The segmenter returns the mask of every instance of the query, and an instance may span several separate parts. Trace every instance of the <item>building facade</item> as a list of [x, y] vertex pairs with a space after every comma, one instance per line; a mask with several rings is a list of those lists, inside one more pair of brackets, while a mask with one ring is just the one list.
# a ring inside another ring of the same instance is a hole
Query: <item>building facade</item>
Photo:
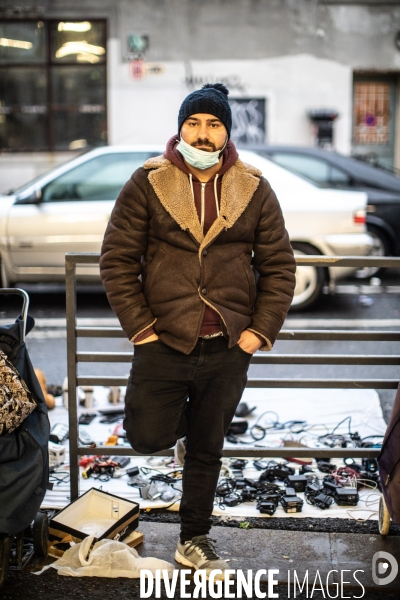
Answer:
[[[177, 130], [177, 112], [183, 97], [204, 83], [221, 81], [229, 87], [234, 120], [233, 139], [242, 144], [269, 144], [311, 145], [323, 143], [342, 153], [366, 156], [388, 167], [400, 168], [400, 0], [141, 0], [41, 0], [40, 5], [28, 0], [0, 0], [0, 193], [18, 187], [35, 176], [89, 148], [107, 144], [163, 144]], [[319, 116], [332, 121], [332, 137], [321, 135]]]

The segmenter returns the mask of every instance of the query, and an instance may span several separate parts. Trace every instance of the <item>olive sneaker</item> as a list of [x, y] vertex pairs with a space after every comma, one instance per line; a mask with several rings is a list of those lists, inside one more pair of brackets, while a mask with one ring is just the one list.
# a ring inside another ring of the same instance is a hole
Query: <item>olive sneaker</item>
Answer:
[[175, 555], [175, 560], [180, 563], [186, 566], [191, 567], [197, 570], [200, 569], [205, 570], [207, 579], [208, 579], [211, 571], [218, 569], [222, 572], [215, 575], [215, 580], [224, 580], [225, 576], [225, 570], [229, 569], [228, 563], [216, 554], [214, 544], [215, 541], [210, 539], [205, 535], [200, 535], [192, 538], [193, 539], [182, 544], [179, 539]]

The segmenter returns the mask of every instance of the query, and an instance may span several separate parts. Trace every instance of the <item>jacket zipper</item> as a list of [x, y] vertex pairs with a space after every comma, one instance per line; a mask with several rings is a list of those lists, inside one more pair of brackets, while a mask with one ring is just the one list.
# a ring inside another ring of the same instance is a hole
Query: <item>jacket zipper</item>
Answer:
[[225, 321], [222, 315], [221, 314], [211, 303], [204, 299], [204, 298], [200, 293], [200, 288], [199, 290], [199, 295], [205, 304], [206, 304], [214, 310], [220, 317], [225, 327], [227, 333], [229, 336], [229, 330]]
[[[201, 226], [204, 233], [205, 210], [205, 191], [206, 183], [201, 182]], [[208, 302], [201, 296], [203, 302], [212, 308], [220, 317], [223, 323], [229, 336], [229, 331], [226, 323], [223, 317], [220, 313], [212, 304]], [[215, 196], [216, 202], [217, 214], [219, 217], [219, 207], [216, 195]], [[216, 193], [216, 183], [217, 175], [215, 179], [215, 195]]]
[[201, 226], [204, 233], [205, 210], [205, 189], [206, 183], [201, 183]]

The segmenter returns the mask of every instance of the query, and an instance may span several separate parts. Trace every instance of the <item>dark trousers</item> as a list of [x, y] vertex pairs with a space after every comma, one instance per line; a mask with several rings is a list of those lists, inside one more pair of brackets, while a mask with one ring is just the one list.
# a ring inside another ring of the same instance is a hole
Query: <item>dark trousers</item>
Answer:
[[124, 426], [129, 442], [138, 453], [149, 454], [174, 446], [177, 439], [186, 436], [187, 450], [183, 472], [183, 493], [180, 506], [181, 528], [181, 540], [186, 541], [197, 535], [207, 534], [211, 527], [211, 516], [220, 469], [224, 438], [233, 417], [247, 381], [247, 372], [251, 357], [237, 345], [228, 350], [228, 341], [222, 337], [207, 339], [200, 338], [193, 351], [186, 355], [158, 341], [135, 346], [131, 373], [125, 399], [125, 415]]

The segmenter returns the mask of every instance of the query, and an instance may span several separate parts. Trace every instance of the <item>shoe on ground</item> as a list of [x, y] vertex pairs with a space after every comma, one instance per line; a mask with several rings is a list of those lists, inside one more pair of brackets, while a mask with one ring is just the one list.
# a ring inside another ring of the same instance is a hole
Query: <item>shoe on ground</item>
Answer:
[[225, 576], [225, 571], [230, 568], [227, 562], [219, 557], [215, 551], [213, 540], [204, 535], [192, 537], [192, 540], [182, 543], [179, 539], [175, 555], [175, 560], [179, 563], [197, 570], [201, 569], [206, 571], [206, 578], [208, 579], [211, 571], [218, 569], [222, 572], [215, 575], [215, 580], [224, 580]]
[[177, 441], [174, 448], [174, 453], [175, 461], [178, 465], [182, 467], [184, 466], [186, 451], [186, 438], [181, 438], [177, 440]]

